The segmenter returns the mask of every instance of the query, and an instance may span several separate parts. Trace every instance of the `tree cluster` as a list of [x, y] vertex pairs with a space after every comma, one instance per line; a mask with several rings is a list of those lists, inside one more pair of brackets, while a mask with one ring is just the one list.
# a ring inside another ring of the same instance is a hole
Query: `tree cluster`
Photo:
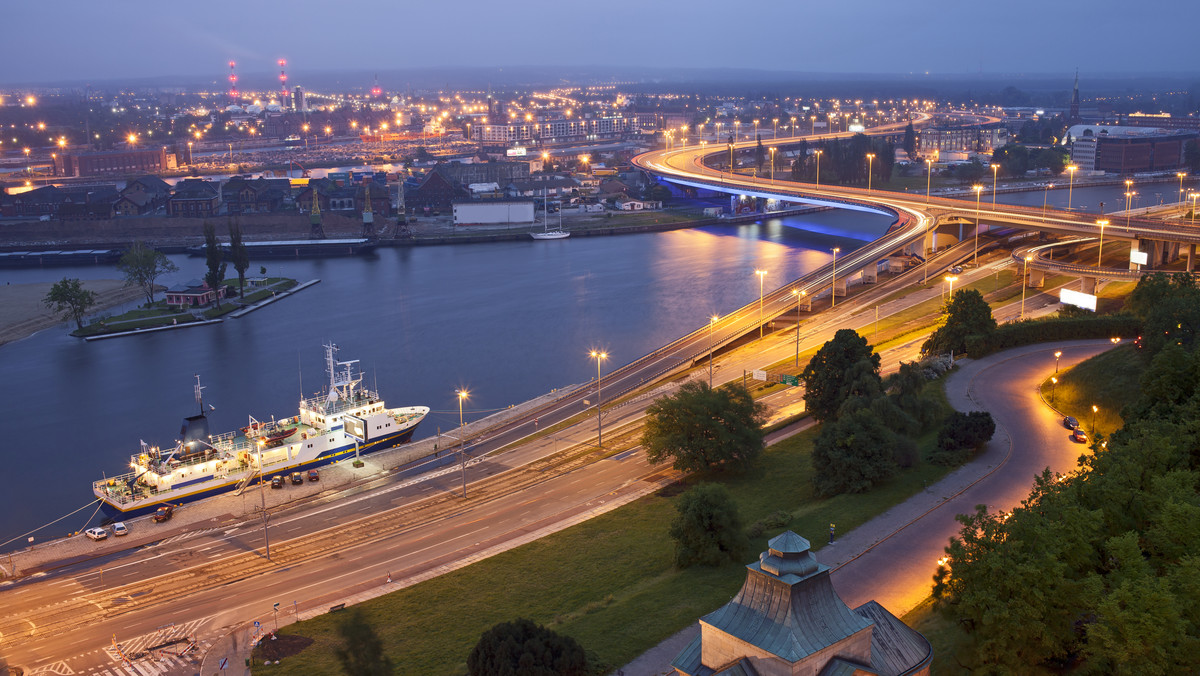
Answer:
[[937, 405], [924, 394], [924, 374], [917, 364], [906, 364], [885, 383], [879, 374], [880, 358], [853, 329], [842, 329], [819, 349], [800, 376], [805, 388], [806, 410], [817, 420], [824, 423], [814, 444], [812, 462], [816, 473], [814, 480], [816, 491], [822, 495], [863, 492], [892, 477], [901, 466], [912, 466], [917, 460], [916, 446], [911, 437], [926, 425]]
[[1055, 176], [1061, 175], [1066, 165], [1066, 154], [1064, 150], [1056, 147], [1039, 149], [1032, 151], [1024, 145], [1010, 143], [994, 150], [992, 156], [992, 162], [999, 165], [1001, 173], [1007, 176], [1016, 178], [1023, 177], [1029, 169], [1045, 169]]
[[117, 268], [124, 274], [127, 285], [134, 285], [139, 287], [145, 295], [148, 306], [153, 303], [157, 278], [164, 274], [176, 272], [179, 268], [161, 252], [146, 246], [139, 241], [122, 255], [117, 264]]
[[[820, 182], [831, 184], [867, 184], [868, 168], [872, 173], [872, 183], [877, 184], [887, 181], [891, 178], [894, 166], [895, 145], [881, 138], [874, 138], [861, 134], [856, 134], [851, 138], [820, 143]], [[793, 179], [815, 182], [818, 160], [816, 152], [809, 152], [807, 142], [801, 146], [791, 171]], [[871, 162], [866, 157], [869, 152], [875, 155]]]
[[206, 221], [203, 225], [205, 241], [205, 254], [207, 271], [204, 278], [205, 283], [214, 291], [214, 303], [216, 308], [220, 309], [220, 297], [219, 290], [224, 281], [227, 265], [224, 261], [224, 254], [216, 235], [215, 227]]
[[[1046, 472], [1036, 480], [1030, 496], [1009, 515], [990, 513], [983, 505], [973, 514], [958, 517], [963, 527], [947, 549], [947, 566], [939, 569], [933, 593], [940, 607], [968, 630], [971, 642], [967, 666], [989, 672], [1027, 673], [1034, 667], [1074, 667], [1082, 673], [1152, 674], [1195, 673], [1200, 669], [1200, 530], [1200, 456], [1194, 446], [1200, 432], [1200, 352], [1182, 341], [1165, 341], [1153, 356], [1141, 351], [1150, 360], [1137, 397], [1123, 412], [1125, 425], [1081, 460], [1080, 472], [1058, 478]], [[1130, 303], [1141, 310], [1165, 288], [1178, 288], [1174, 279], [1143, 280]]]
[[997, 323], [992, 315], [991, 308], [977, 289], [961, 289], [954, 292], [947, 307], [947, 322], [933, 332], [922, 346], [922, 351], [929, 354], [948, 353], [962, 354], [967, 351], [968, 338], [973, 336], [990, 337], [997, 329]]
[[77, 278], [64, 278], [53, 285], [43, 300], [43, 304], [52, 311], [60, 313], [74, 321], [78, 329], [82, 330], [82, 318], [86, 313], [96, 302], [96, 294], [82, 287], [82, 282]]
[[587, 658], [584, 650], [573, 637], [562, 635], [524, 618], [519, 618], [511, 622], [500, 623], [483, 633], [467, 659], [468, 673], [472, 676], [584, 676], [588, 673]]
[[764, 444], [762, 426], [765, 414], [765, 406], [755, 401], [747, 389], [736, 383], [713, 389], [700, 380], [683, 384], [675, 394], [660, 398], [647, 408], [642, 442], [645, 447], [648, 461], [653, 465], [670, 460], [674, 469], [685, 472], [692, 472], [709, 469], [743, 469], [753, 464], [761, 452]]

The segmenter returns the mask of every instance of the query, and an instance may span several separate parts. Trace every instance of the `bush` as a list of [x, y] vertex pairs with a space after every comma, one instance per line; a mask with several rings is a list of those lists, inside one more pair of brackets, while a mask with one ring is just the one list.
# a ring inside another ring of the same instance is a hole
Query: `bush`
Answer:
[[936, 464], [952, 466], [960, 464], [969, 459], [971, 455], [983, 449], [986, 444], [994, 435], [995, 425], [990, 413], [985, 411], [975, 411], [967, 413], [954, 412], [947, 418], [939, 432], [936, 447], [929, 459]]
[[966, 337], [967, 353], [976, 359], [1005, 349], [1030, 344], [1063, 340], [1118, 337], [1123, 338], [1134, 338], [1142, 334], [1142, 322], [1135, 317], [1128, 315], [1099, 316], [1037, 319], [1005, 324], [988, 336], [974, 335]]
[[512, 622], [499, 623], [483, 633], [467, 660], [468, 672], [471, 676], [525, 675], [530, 676], [584, 676], [588, 673], [587, 660], [584, 650], [574, 638], [559, 634], [527, 619], [520, 618]]
[[669, 534], [676, 542], [675, 553], [676, 565], [681, 568], [696, 564], [715, 566], [729, 560], [740, 561], [748, 543], [742, 529], [741, 521], [736, 505], [725, 488], [717, 484], [699, 484], [683, 494], [675, 506], [678, 512], [670, 527]]

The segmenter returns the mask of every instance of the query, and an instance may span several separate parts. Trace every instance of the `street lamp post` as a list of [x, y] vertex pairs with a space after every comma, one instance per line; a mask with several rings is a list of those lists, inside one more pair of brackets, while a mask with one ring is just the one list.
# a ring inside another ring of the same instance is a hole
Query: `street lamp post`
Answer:
[[715, 345], [713, 341], [713, 330], [719, 318], [715, 315], [710, 317], [709, 330], [710, 343], [709, 366], [709, 387], [712, 388], [713, 380], [713, 354], [715, 349]]
[[1056, 364], [1055, 373], [1057, 374], [1059, 371], [1059, 362], [1062, 354], [1061, 350], [1054, 352], [1054, 355], [1056, 360]]
[[770, 171], [770, 182], [773, 186], [774, 178], [775, 158], [775, 154], [777, 149], [776, 147], [770, 147], [769, 150], [771, 164]]
[[763, 339], [763, 288], [764, 278], [767, 271], [765, 270], [755, 270], [755, 274], [758, 276], [760, 284], [760, 319], [759, 323], [760, 331], [760, 339]]
[[980, 227], [980, 197], [983, 186], [977, 184], [972, 186], [972, 190], [976, 193], [976, 208], [975, 237], [973, 260], [973, 266], [977, 267], [978, 242], [978, 238]]
[[814, 151], [817, 159], [816, 164], [815, 183], [815, 187], [819, 189], [819, 179], [820, 159], [823, 151], [820, 149], [818, 149]]
[[730, 142], [728, 145], [730, 159], [729, 162], [731, 177], [731, 181], [735, 172], [734, 163], [734, 143]]
[[1102, 254], [1103, 244], [1104, 228], [1109, 224], [1109, 220], [1098, 220], [1097, 223], [1100, 229], [1099, 248], [1097, 268], [1101, 267], [1102, 263]]
[[1098, 411], [1098, 406], [1092, 404], [1092, 409], [1093, 413], [1091, 429], [1091, 435], [1094, 440], [1095, 434], [1095, 418]]
[[836, 305], [836, 256], [840, 249], [841, 248], [836, 247], [832, 249], [833, 256], [832, 263], [831, 286], [831, 308]]
[[594, 350], [589, 355], [596, 360], [597, 366], [597, 413], [598, 435], [598, 448], [602, 450], [602, 422], [601, 407], [602, 401], [601, 378], [601, 362], [608, 357], [607, 353]]
[[957, 276], [948, 275], [944, 278], [949, 284], [949, 292], [948, 294], [949, 298], [949, 302], [953, 303], [953, 283], [958, 280]]
[[992, 162], [991, 166], [993, 173], [993, 213], [996, 209], [997, 180], [998, 174], [999, 164], [993, 163]]
[[1042, 216], [1042, 221], [1045, 222], [1046, 218], [1046, 214], [1048, 195], [1048, 190], [1055, 186], [1051, 183], [1047, 183], [1044, 189], [1044, 194]]
[[464, 500], [467, 496], [467, 487], [465, 475], [465, 451], [464, 444], [465, 438], [463, 416], [463, 401], [468, 398], [469, 394], [467, 390], [460, 389], [456, 391], [457, 396], [460, 422], [460, 426], [458, 431], [460, 443], [460, 461], [462, 482], [463, 494]]
[[1124, 193], [1126, 200], [1126, 225], [1128, 231], [1130, 220], [1131, 210], [1131, 206], [1132, 198], [1135, 193], [1128, 191]]
[[795, 366], [799, 365], [800, 328], [801, 298], [807, 295], [805, 290], [792, 289], [792, 294], [796, 296], [797, 304], [796, 333], [796, 347]]
[[929, 203], [930, 201], [931, 189], [931, 180], [932, 160], [926, 158], [925, 162], [927, 165], [927, 198], [926, 202]]
[[1032, 260], [1032, 256], [1026, 256], [1024, 259], [1024, 267], [1022, 283], [1022, 290], [1021, 311], [1020, 318], [1024, 319], [1026, 289], [1028, 284], [1027, 281], [1027, 274], [1028, 262]]
[[872, 188], [872, 176], [873, 160], [876, 154], [872, 153], [867, 153], [866, 157], [868, 161], [868, 192], [871, 192]]
[[1055, 398], [1055, 393], [1057, 381], [1057, 378], [1052, 376], [1051, 381], [1052, 383], [1051, 402], [1053, 405]]
[[792, 132], [792, 136], [794, 139], [797, 135], [796, 126], [796, 117], [792, 115], [791, 120]]
[[1177, 172], [1177, 176], [1179, 179], [1179, 188], [1180, 200], [1181, 204], [1184, 200], [1183, 179], [1188, 175], [1184, 172]]
[[1066, 167], [1069, 174], [1069, 188], [1068, 211], [1071, 211], [1072, 207], [1073, 189], [1073, 179], [1075, 171], [1077, 171], [1078, 167], [1074, 165], [1070, 165]]

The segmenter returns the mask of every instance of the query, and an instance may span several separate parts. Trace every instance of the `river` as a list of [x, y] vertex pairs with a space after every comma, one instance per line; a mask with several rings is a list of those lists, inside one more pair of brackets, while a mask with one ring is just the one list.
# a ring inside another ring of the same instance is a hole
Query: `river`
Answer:
[[[248, 316], [214, 325], [91, 342], [71, 338], [65, 324], [0, 348], [0, 368], [7, 375], [0, 399], [10, 430], [3, 446], [8, 482], [0, 497], [1, 543], [91, 502], [90, 481], [123, 472], [140, 441], [171, 446], [183, 416], [195, 413], [191, 386], [199, 373], [216, 431], [246, 425], [248, 413], [260, 417], [295, 415], [301, 391], [312, 394], [324, 383], [322, 343], [337, 342], [343, 359], [359, 359], [369, 386], [378, 388], [391, 406], [422, 404], [434, 409], [418, 431], [418, 438], [457, 426], [456, 388], [472, 392], [465, 410], [468, 420], [595, 376], [588, 350], [601, 347], [613, 356], [603, 367], [609, 371], [707, 323], [709, 315], [726, 313], [756, 299], [759, 289], [754, 269], [766, 269], [768, 288], [787, 283], [828, 262], [832, 246], [847, 252], [883, 234], [891, 218], [851, 211], [827, 211], [798, 217], [649, 234], [559, 240], [380, 249], [374, 257], [265, 262], [268, 274], [322, 282]], [[119, 277], [114, 268], [94, 267], [2, 270], [5, 282]], [[166, 285], [203, 276], [204, 259], [173, 256], [181, 272], [161, 281]], [[90, 509], [35, 534], [40, 541], [83, 528]]]

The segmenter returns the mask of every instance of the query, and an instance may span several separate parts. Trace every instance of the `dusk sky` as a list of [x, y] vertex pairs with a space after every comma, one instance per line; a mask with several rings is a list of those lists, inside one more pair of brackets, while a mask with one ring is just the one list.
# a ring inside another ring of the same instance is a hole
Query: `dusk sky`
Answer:
[[290, 81], [302, 85], [305, 72], [441, 67], [596, 65], [706, 68], [725, 67], [824, 73], [903, 73], [960, 74], [1063, 73], [1193, 72], [1200, 70], [1195, 41], [1186, 32], [1200, 21], [1200, 3], [1190, 0], [1145, 0], [1134, 3], [1111, 0], [1013, 0], [996, 4], [966, 0], [812, 2], [804, 0], [677, 1], [663, 0], [584, 2], [553, 0], [346, 3], [306, 0], [287, 2], [96, 2], [92, 0], [6, 3], [0, 54], [0, 84], [174, 76], [224, 81], [227, 61], [235, 60], [244, 74], [273, 72], [278, 58], [287, 58]]

